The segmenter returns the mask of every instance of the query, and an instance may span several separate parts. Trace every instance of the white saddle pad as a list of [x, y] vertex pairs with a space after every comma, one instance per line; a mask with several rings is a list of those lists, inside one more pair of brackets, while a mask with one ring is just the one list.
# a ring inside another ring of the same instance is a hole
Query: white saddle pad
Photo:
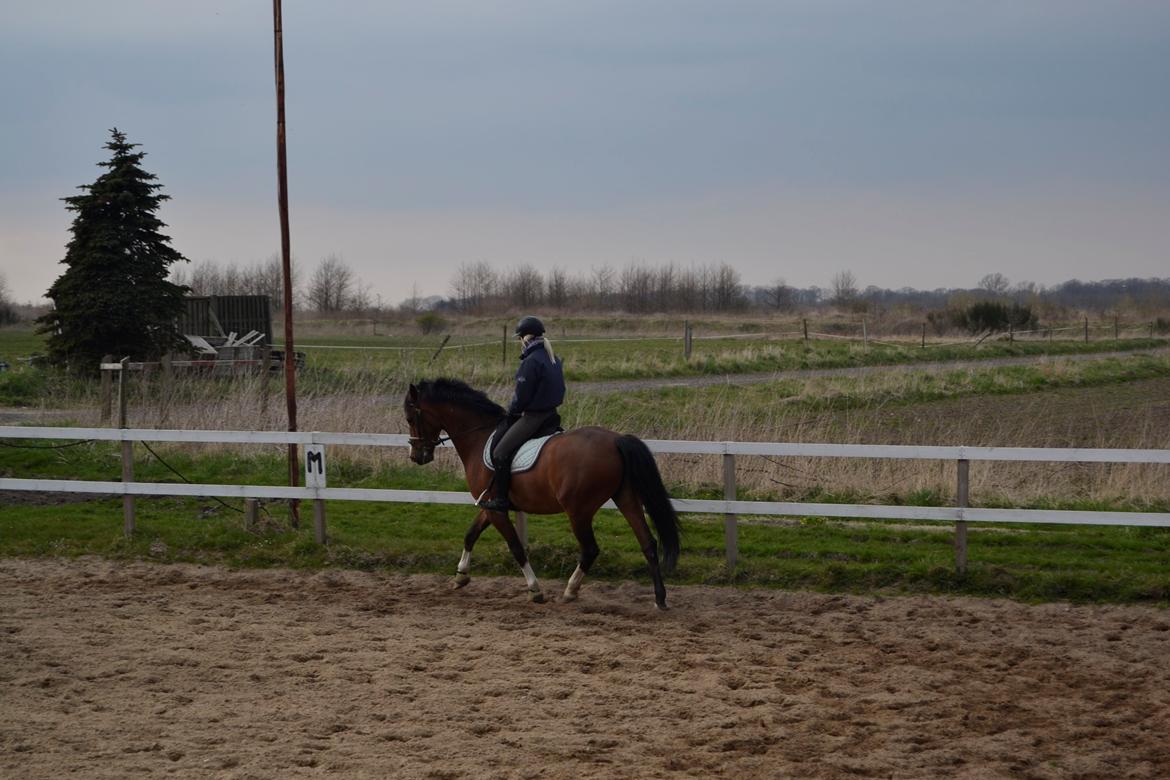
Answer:
[[[550, 435], [530, 440], [521, 445], [512, 461], [511, 468], [511, 473], [519, 473], [531, 469], [535, 464], [542, 448], [549, 439], [559, 434], [559, 432]], [[494, 437], [494, 431], [488, 438], [483, 451], [483, 460], [488, 469], [494, 471], [491, 454]]]

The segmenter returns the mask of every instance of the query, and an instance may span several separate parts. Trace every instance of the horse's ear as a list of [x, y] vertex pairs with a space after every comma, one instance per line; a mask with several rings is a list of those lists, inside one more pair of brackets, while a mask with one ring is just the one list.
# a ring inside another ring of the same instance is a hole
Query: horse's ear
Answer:
[[418, 388], [413, 384], [409, 384], [408, 397], [412, 402], [417, 402], [418, 398]]

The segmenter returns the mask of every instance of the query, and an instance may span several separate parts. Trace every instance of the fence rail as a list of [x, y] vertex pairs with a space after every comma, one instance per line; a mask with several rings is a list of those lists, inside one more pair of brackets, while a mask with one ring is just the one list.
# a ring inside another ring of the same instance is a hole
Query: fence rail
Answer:
[[[1048, 448], [941, 446], [647, 440], [650, 451], [661, 454], [719, 455], [723, 460], [724, 500], [671, 499], [678, 512], [724, 514], [727, 563], [733, 569], [737, 559], [737, 524], [739, 515], [776, 516], [815, 516], [868, 519], [895, 519], [955, 522], [955, 567], [964, 572], [967, 558], [967, 522], [1170, 527], [1170, 513], [974, 508], [967, 505], [969, 462], [979, 461], [1140, 464], [1170, 464], [1170, 449]], [[754, 501], [736, 500], [736, 456], [943, 460], [956, 462], [958, 506], [918, 506]], [[317, 541], [325, 543], [324, 500], [341, 500], [474, 505], [474, 498], [467, 493], [443, 491], [134, 482], [131, 478], [120, 481], [100, 481], [0, 478], [0, 490], [122, 495], [130, 503], [134, 496], [157, 495], [254, 499], [301, 499], [314, 501]], [[409, 445], [406, 434], [129, 429], [22, 426], [0, 426], [0, 438], [122, 442], [124, 460], [132, 442], [204, 443], [400, 447]], [[125, 529], [133, 533], [133, 507], [128, 503]], [[526, 518], [518, 512], [517, 525], [526, 541]]]

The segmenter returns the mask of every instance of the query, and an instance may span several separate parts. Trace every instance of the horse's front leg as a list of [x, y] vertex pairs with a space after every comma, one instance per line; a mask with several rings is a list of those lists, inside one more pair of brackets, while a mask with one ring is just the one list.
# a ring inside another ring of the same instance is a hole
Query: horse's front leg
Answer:
[[507, 513], [501, 512], [490, 512], [490, 522], [501, 533], [522, 570], [527, 584], [530, 600], [535, 603], [544, 603], [544, 598], [542, 592], [528, 559], [526, 551]]
[[465, 535], [463, 552], [457, 567], [457, 572], [452, 582], [452, 587], [457, 589], [466, 586], [470, 581], [470, 566], [472, 550], [479, 537], [490, 521], [489, 513], [482, 509], [473, 521]]

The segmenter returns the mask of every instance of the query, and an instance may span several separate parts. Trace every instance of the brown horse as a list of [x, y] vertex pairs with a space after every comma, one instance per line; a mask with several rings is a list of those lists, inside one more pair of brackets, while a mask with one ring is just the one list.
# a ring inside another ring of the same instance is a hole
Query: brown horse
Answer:
[[[564, 591], [564, 601], [576, 600], [579, 586], [599, 553], [592, 525], [595, 514], [611, 497], [631, 526], [648, 562], [658, 608], [667, 608], [661, 570], [672, 571], [679, 556], [679, 523], [651, 452], [642, 440], [598, 427], [585, 427], [551, 438], [544, 447], [533, 469], [514, 475], [509, 496], [515, 508], [533, 514], [566, 514], [580, 548], [579, 562]], [[478, 498], [491, 486], [492, 476], [481, 457], [488, 437], [505, 415], [505, 410], [482, 393], [454, 379], [437, 379], [410, 386], [403, 406], [410, 430], [411, 460], [420, 465], [430, 462], [444, 432], [462, 460], [470, 493]], [[541, 590], [527, 558], [527, 554], [507, 513], [480, 510], [466, 534], [463, 553], [453, 585], [460, 588], [469, 582], [471, 550], [489, 522], [501, 533], [522, 569], [533, 601], [543, 602]], [[657, 543], [645, 520], [644, 505], [662, 541], [662, 568], [659, 563]]]

